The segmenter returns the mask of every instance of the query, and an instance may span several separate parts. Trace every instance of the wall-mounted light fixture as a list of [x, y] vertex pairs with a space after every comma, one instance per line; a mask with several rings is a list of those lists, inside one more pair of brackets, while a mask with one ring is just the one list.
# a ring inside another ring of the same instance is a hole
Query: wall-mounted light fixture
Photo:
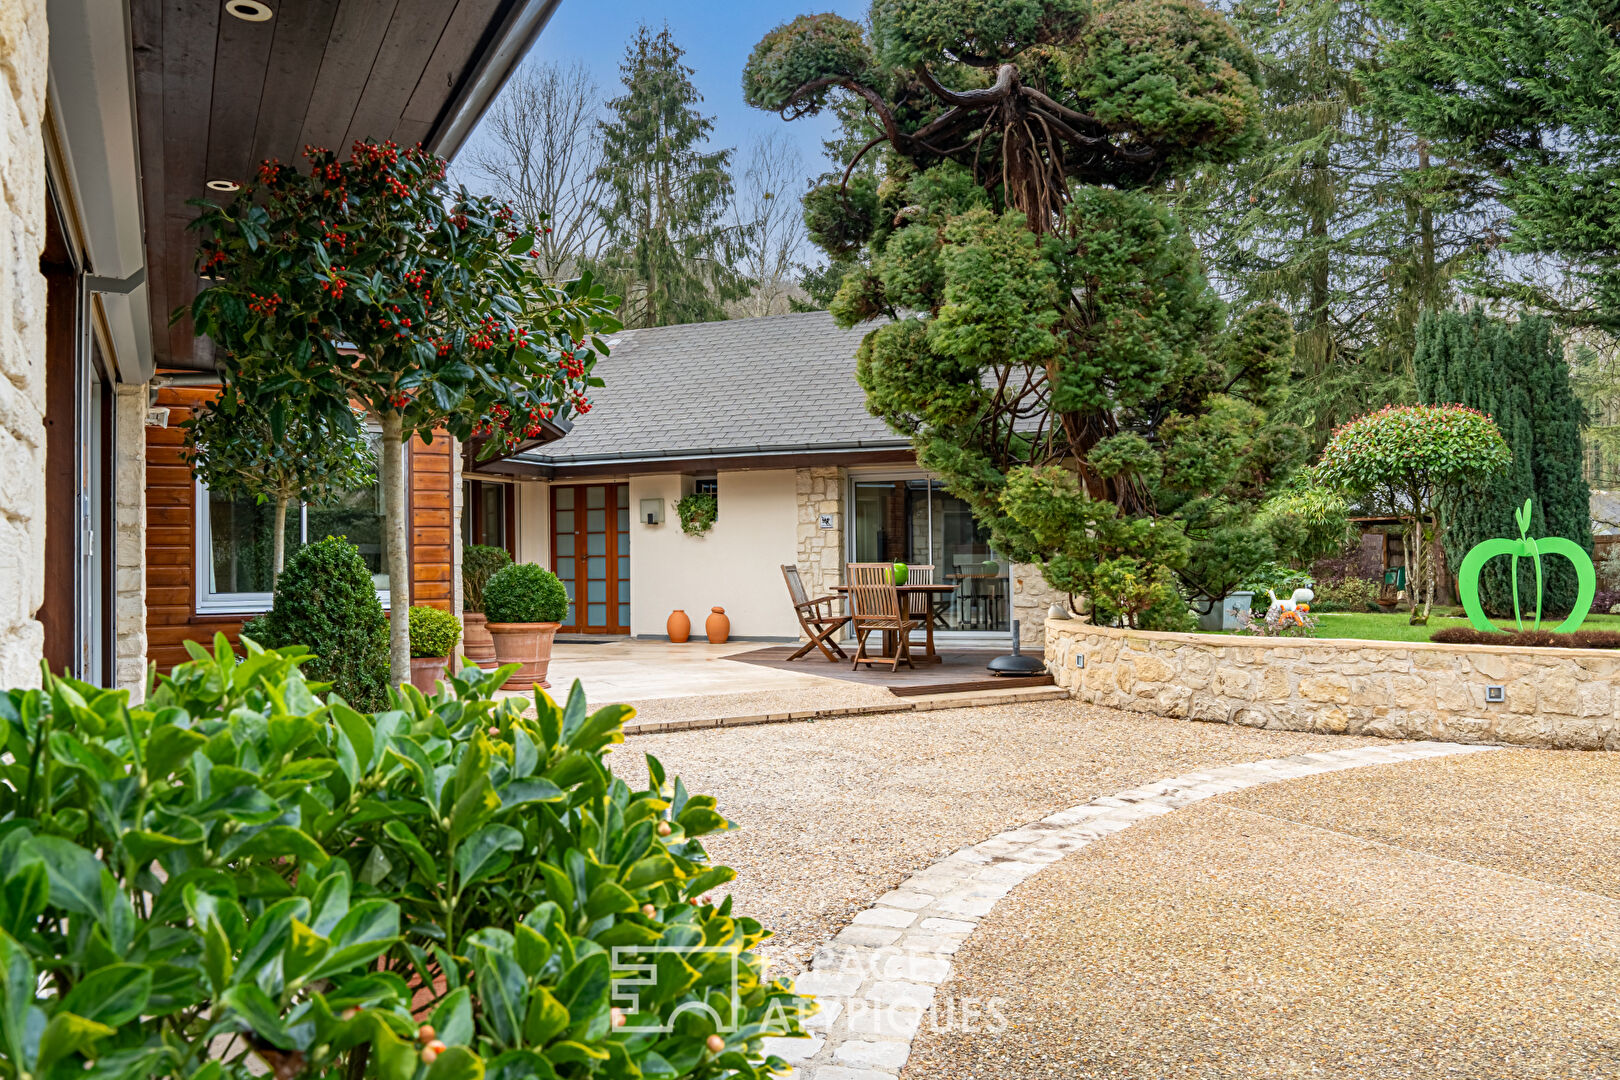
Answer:
[[272, 9], [267, 5], [259, 0], [227, 0], [225, 10], [236, 18], [251, 22], [261, 22], [268, 21], [273, 15]]
[[1505, 687], [1502, 685], [1487, 685], [1485, 689], [1485, 699], [1487, 703], [1498, 703], [1505, 702]]
[[661, 498], [646, 498], [639, 501], [640, 521], [649, 526], [663, 525], [665, 518], [665, 501]]

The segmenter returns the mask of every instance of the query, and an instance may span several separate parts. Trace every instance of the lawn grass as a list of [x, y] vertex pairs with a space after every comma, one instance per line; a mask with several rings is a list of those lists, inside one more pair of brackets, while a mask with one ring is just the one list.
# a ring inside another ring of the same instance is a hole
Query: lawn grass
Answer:
[[[1412, 642], [1427, 642], [1435, 631], [1445, 627], [1465, 627], [1469, 625], [1467, 618], [1432, 616], [1427, 625], [1411, 625], [1407, 613], [1322, 613], [1317, 616], [1320, 621], [1315, 637]], [[1582, 624], [1581, 629], [1620, 630], [1620, 615], [1592, 614]], [[1542, 629], [1553, 630], [1562, 620], [1543, 618]], [[1495, 620], [1497, 626], [1507, 630], [1515, 629], [1513, 619]], [[1525, 629], [1531, 629], [1531, 620], [1526, 620]]]

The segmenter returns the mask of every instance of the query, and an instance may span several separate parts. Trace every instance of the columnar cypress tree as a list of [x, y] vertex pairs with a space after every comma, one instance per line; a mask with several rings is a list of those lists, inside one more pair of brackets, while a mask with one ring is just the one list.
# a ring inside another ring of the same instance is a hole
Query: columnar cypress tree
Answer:
[[[1548, 319], [1529, 315], [1512, 324], [1476, 310], [1468, 313], [1428, 313], [1419, 323], [1414, 364], [1419, 395], [1425, 403], [1461, 403], [1493, 415], [1513, 454], [1513, 462], [1474, 492], [1460, 497], [1452, 510], [1445, 544], [1449, 565], [1456, 567], [1471, 547], [1487, 538], [1518, 535], [1513, 513], [1528, 497], [1533, 499], [1532, 537], [1562, 536], [1591, 549], [1589, 491], [1583, 476], [1580, 437], [1581, 408], [1573, 393], [1561, 344]], [[1544, 612], [1568, 612], [1578, 591], [1573, 567], [1564, 559], [1543, 560]], [[1493, 615], [1513, 612], [1510, 560], [1495, 559], [1485, 565], [1480, 584], [1482, 603]], [[1520, 597], [1535, 596], [1534, 568], [1529, 560], [1520, 560]]]

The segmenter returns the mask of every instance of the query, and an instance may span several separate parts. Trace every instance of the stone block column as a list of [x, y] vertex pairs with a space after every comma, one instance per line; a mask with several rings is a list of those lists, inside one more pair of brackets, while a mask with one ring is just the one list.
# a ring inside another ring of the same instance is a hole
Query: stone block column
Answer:
[[[846, 508], [845, 503], [846, 471], [836, 466], [803, 468], [796, 470], [797, 514], [797, 563], [806, 591], [812, 598], [831, 594], [832, 587], [840, 582], [845, 555]], [[832, 515], [832, 528], [821, 528], [821, 515]]]
[[1012, 582], [1012, 618], [1020, 621], [1020, 645], [1026, 648], [1041, 646], [1044, 641], [1045, 622], [1051, 603], [1067, 603], [1067, 595], [1047, 584], [1038, 565], [1014, 563], [1011, 568]]
[[130, 690], [132, 703], [143, 701], [148, 658], [145, 555], [147, 526], [146, 480], [146, 419], [148, 400], [148, 384], [118, 386], [115, 391], [114, 416], [114, 550], [115, 686]]
[[45, 314], [47, 289], [38, 264], [45, 240], [46, 183], [42, 125], [46, 99], [48, 44], [45, 0], [7, 0], [0, 4], [0, 687], [37, 686], [44, 631], [35, 616], [44, 599]]

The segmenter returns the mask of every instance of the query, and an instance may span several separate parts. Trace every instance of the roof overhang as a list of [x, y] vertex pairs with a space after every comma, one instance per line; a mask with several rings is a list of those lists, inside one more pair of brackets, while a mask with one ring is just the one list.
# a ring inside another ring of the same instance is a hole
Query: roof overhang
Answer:
[[[128, 0], [127, 49], [132, 68], [144, 231], [145, 284], [154, 362], [168, 369], [213, 370], [212, 343], [195, 337], [188, 317], [169, 325], [170, 312], [187, 307], [201, 286], [193, 267], [196, 239], [187, 229], [197, 213], [187, 200], [208, 195], [207, 180], [247, 180], [264, 158], [298, 161], [306, 144], [342, 149], [358, 139], [392, 140], [406, 147], [419, 142], [446, 157], [456, 153], [557, 7], [556, 0], [265, 0], [272, 17], [255, 22], [232, 16], [218, 0]], [[103, 8], [93, 0], [51, 0], [53, 32], [57, 5]]]
[[673, 473], [682, 474], [827, 466], [861, 466], [915, 463], [915, 452], [909, 443], [876, 445], [866, 444], [735, 450], [727, 452], [653, 455], [631, 454], [575, 459], [547, 460], [542, 454], [510, 457], [478, 471], [485, 474], [537, 480], [563, 480]]

